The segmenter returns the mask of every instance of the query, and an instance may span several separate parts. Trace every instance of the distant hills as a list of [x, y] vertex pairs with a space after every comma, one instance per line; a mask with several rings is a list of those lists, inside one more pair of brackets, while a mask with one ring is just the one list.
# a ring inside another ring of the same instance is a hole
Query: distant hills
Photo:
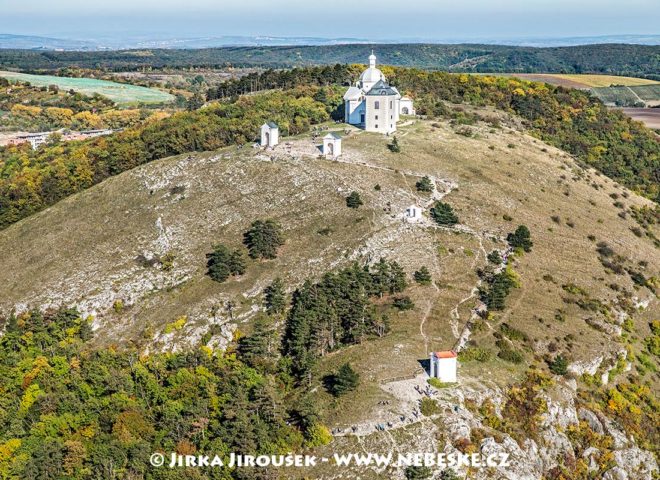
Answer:
[[186, 49], [213, 48], [235, 46], [284, 46], [349, 44], [364, 43], [395, 44], [417, 43], [424, 44], [456, 44], [473, 43], [489, 45], [497, 45], [543, 47], [571, 46], [610, 43], [620, 43], [644, 45], [660, 45], [660, 35], [613, 35], [574, 37], [564, 37], [484, 38], [403, 38], [373, 39], [349, 37], [326, 38], [322, 37], [301, 37], [289, 36], [285, 37], [264, 35], [257, 36], [239, 35], [202, 36], [196, 37], [174, 37], [152, 36], [147, 34], [123, 36], [101, 36], [93, 38], [56, 38], [44, 36], [4, 34], [0, 34], [0, 49], [11, 49], [64, 50], [115, 50], [153, 48]]
[[150, 68], [222, 67], [231, 65], [237, 67], [289, 68], [299, 66], [356, 63], [364, 63], [371, 51], [375, 50], [381, 64], [473, 73], [504, 72], [519, 73], [584, 73], [638, 76], [660, 79], [660, 45], [602, 44], [544, 48], [481, 44], [435, 44], [423, 43], [389, 44], [355, 43], [350, 44], [294, 46], [249, 46], [190, 49], [145, 48], [137, 50], [97, 51], [54, 51], [11, 49], [0, 50], [0, 68], [27, 71], [54, 71], [73, 67], [86, 68], [103, 68], [117, 71]]

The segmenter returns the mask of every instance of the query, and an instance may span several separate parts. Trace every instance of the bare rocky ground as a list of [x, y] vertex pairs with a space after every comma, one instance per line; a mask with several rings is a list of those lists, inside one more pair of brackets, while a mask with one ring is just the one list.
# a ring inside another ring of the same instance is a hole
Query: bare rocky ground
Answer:
[[[247, 147], [167, 158], [121, 174], [0, 232], [0, 251], [11, 252], [0, 258], [0, 311], [74, 304], [93, 319], [98, 345], [133, 344], [147, 351], [192, 348], [210, 330], [213, 346], [226, 347], [237, 330], [249, 329], [250, 318], [261, 308], [261, 291], [278, 275], [293, 289], [303, 281], [355, 260], [372, 262], [384, 257], [398, 260], [409, 273], [426, 265], [435, 277], [433, 286], [413, 286], [408, 290], [417, 308], [393, 317], [391, 334], [328, 355], [320, 365], [319, 377], [349, 360], [359, 371], [363, 382], [356, 394], [336, 402], [318, 385], [313, 387], [327, 422], [337, 435], [330, 447], [333, 451], [378, 450], [446, 451], [473, 429], [483, 427], [481, 419], [464, 406], [466, 398], [479, 405], [486, 397], [500, 405], [505, 387], [522, 376], [525, 368], [496, 359], [484, 364], [466, 363], [460, 367], [458, 386], [434, 392], [444, 412], [431, 418], [416, 415], [421, 397], [415, 387], [426, 388], [420, 362], [433, 350], [464, 347], [470, 341], [494, 351], [493, 323], [480, 330], [472, 328], [479, 308], [477, 269], [487, 265], [486, 255], [494, 248], [506, 253], [505, 235], [521, 223], [531, 228], [534, 250], [512, 261], [521, 281], [497, 319], [523, 331], [531, 340], [527, 358], [539, 358], [555, 343], [572, 361], [570, 369], [576, 377], [586, 372], [605, 376], [622, 353], [621, 326], [628, 317], [612, 284], [630, 293], [639, 310], [633, 316], [636, 337], [648, 334], [648, 321], [659, 316], [658, 300], [649, 289], [635, 286], [627, 275], [607, 273], [598, 259], [594, 243], [604, 241], [648, 278], [659, 275], [660, 258], [650, 239], [634, 235], [635, 222], [625, 210], [651, 203], [589, 169], [580, 168], [567, 154], [520, 132], [509, 118], [500, 129], [482, 123], [460, 133], [448, 123], [415, 122], [399, 129], [400, 154], [388, 152], [386, 138], [353, 130], [343, 138], [343, 155], [337, 161], [321, 158], [316, 144], [307, 136], [286, 139], [273, 152]], [[516, 461], [508, 471], [473, 471], [468, 478], [540, 479], [569, 447], [563, 429], [580, 416], [573, 403], [574, 383], [559, 381], [558, 393], [550, 400], [543, 442], [520, 445], [507, 435], [482, 439], [482, 451], [507, 450]], [[273, 218], [282, 223], [287, 241], [276, 261], [252, 262], [244, 276], [219, 285], [205, 276], [205, 256], [216, 242], [237, 246], [252, 220]], [[617, 444], [617, 468], [606, 479], [648, 479], [656, 461], [605, 419], [597, 420]], [[428, 207], [438, 198], [453, 205], [461, 221], [456, 228], [439, 228], [428, 218]], [[566, 300], [565, 284], [574, 284], [608, 307], [611, 315], [585, 311]], [[313, 474], [320, 478], [402, 478], [402, 470], [320, 470]], [[413, 203], [426, 209], [424, 221], [413, 224], [404, 221], [404, 210]], [[415, 183], [423, 174], [432, 178], [437, 188], [431, 195], [416, 192]], [[345, 207], [345, 197], [355, 189], [366, 204], [356, 211]], [[162, 267], [165, 256], [173, 258], [172, 269]], [[488, 116], [502, 115], [494, 111], [481, 111]]]

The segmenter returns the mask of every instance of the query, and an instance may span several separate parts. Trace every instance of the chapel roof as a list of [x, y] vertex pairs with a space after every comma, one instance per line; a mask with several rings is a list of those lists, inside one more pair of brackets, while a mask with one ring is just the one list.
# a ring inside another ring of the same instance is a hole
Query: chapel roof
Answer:
[[437, 358], [441, 359], [456, 358], [458, 354], [454, 351], [437, 351], [439, 352], [434, 352], [433, 355]]
[[366, 95], [374, 96], [375, 95], [379, 96], [386, 95], [384, 96], [393, 95], [397, 95], [397, 91], [393, 88], [387, 83], [381, 80], [374, 84], [373, 86]]

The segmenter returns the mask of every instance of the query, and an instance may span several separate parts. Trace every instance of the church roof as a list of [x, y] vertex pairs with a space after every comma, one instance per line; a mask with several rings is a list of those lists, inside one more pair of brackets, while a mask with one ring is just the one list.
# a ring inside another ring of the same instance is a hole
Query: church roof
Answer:
[[344, 95], [344, 100], [355, 100], [359, 99], [362, 94], [362, 90], [359, 88], [351, 85]]
[[330, 132], [323, 138], [337, 139], [341, 139], [341, 136], [338, 134], [334, 132]]
[[397, 95], [397, 91], [392, 87], [388, 84], [382, 80], [380, 80], [370, 89], [367, 95], [373, 96], [375, 95], [380, 96]]
[[360, 81], [363, 83], [372, 83], [380, 81], [384, 79], [384, 76], [380, 70], [374, 66], [375, 67], [370, 67], [363, 71], [360, 77]]

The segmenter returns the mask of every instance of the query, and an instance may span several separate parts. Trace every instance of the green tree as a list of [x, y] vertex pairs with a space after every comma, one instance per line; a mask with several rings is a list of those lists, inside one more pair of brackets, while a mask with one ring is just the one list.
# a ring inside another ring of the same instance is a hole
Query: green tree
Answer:
[[276, 362], [275, 356], [277, 352], [277, 335], [271, 318], [262, 313], [255, 318], [253, 322], [253, 330], [251, 334], [240, 339], [238, 345], [238, 350], [241, 360], [253, 367], [270, 367], [274, 366]]
[[493, 250], [488, 254], [487, 258], [489, 262], [498, 265], [502, 263], [502, 258], [498, 250]]
[[548, 364], [550, 371], [557, 375], [566, 375], [568, 371], [568, 360], [561, 354], [556, 356], [553, 360], [551, 360]]
[[242, 275], [246, 269], [246, 261], [242, 251], [238, 249], [232, 250], [221, 244], [216, 244], [212, 253], [207, 254], [207, 271], [209, 276], [214, 280], [219, 282], [223, 282], [233, 275]]
[[192, 97], [187, 100], [187, 102], [186, 107], [188, 111], [193, 111], [197, 110], [203, 106], [205, 102], [203, 97], [202, 96], [199, 92], [196, 92]]
[[517, 249], [522, 249], [526, 252], [530, 252], [533, 245], [529, 229], [524, 225], [519, 225], [515, 232], [508, 234], [507, 239], [510, 246]]
[[407, 466], [404, 473], [406, 480], [425, 480], [431, 478], [432, 474], [431, 468], [423, 466]]
[[416, 182], [416, 189], [421, 192], [432, 192], [434, 189], [434, 185], [430, 178], [428, 176], [424, 176], [424, 177]]
[[402, 296], [394, 299], [393, 306], [402, 311], [411, 310], [414, 308], [415, 304], [409, 296]]
[[267, 313], [272, 314], [280, 314], [284, 313], [286, 306], [286, 294], [283, 281], [278, 276], [271, 284], [264, 289], [264, 301]]
[[349, 363], [346, 363], [341, 366], [333, 377], [332, 382], [332, 394], [338, 397], [356, 389], [359, 384], [359, 374], [351, 367]]
[[388, 144], [388, 148], [391, 152], [395, 153], [399, 153], [401, 150], [396, 136], [393, 136], [393, 138], [390, 144]]
[[455, 225], [459, 221], [457, 216], [454, 212], [452, 207], [448, 204], [440, 201], [436, 201], [433, 207], [430, 211], [431, 216], [438, 224], [443, 225]]
[[420, 269], [414, 272], [413, 276], [416, 282], [421, 285], [430, 285], [432, 282], [432, 277], [430, 272], [426, 266], [422, 266]]
[[363, 205], [363, 202], [358, 192], [354, 191], [349, 194], [349, 195], [346, 199], [346, 203], [347, 207], [356, 209]]
[[276, 221], [268, 219], [269, 220], [258, 220], [253, 222], [250, 228], [244, 235], [244, 243], [247, 247], [249, 252], [249, 256], [253, 258], [274, 259], [277, 257], [277, 249], [284, 244], [284, 239], [281, 226]]

